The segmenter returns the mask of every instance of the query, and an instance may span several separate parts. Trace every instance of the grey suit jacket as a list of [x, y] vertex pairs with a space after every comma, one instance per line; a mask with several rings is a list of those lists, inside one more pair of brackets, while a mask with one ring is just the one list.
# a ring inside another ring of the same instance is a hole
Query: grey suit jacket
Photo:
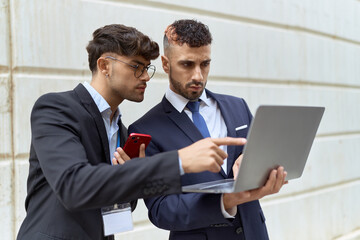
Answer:
[[[35, 104], [31, 116], [31, 125], [32, 135], [29, 161], [30, 165], [27, 186], [28, 192], [25, 204], [27, 215], [21, 226], [17, 239], [37, 240], [42, 239], [94, 239], [108, 239], [103, 236], [103, 226], [100, 208], [105, 206], [163, 194], [180, 193], [180, 178], [177, 151], [172, 151], [151, 157], [133, 159], [123, 165], [113, 166], [109, 163], [110, 156], [106, 132], [102, 117], [95, 103], [83, 85], [79, 84], [73, 91], [46, 94], [39, 98]], [[121, 131], [121, 138], [125, 140], [127, 133], [126, 129], [122, 124]]]

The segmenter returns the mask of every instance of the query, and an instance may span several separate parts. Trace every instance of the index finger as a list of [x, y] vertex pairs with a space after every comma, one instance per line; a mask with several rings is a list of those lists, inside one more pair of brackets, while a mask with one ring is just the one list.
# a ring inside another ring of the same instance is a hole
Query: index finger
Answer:
[[130, 158], [121, 147], [119, 147], [116, 149], [118, 154], [119, 154], [121, 159], [125, 161], [131, 160], [130, 159]]
[[245, 145], [247, 141], [245, 138], [236, 138], [230, 137], [226, 137], [224, 138], [217, 138], [211, 139], [215, 144], [219, 146], [222, 145]]

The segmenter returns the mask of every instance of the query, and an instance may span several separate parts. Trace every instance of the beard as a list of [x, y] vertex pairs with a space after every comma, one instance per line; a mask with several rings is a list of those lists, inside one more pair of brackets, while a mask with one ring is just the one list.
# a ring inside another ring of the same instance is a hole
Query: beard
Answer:
[[[116, 79], [116, 78], [117, 77], [113, 78], [109, 76], [106, 78], [108, 78], [110, 89], [109, 88], [111, 98], [120, 100], [120, 101], [119, 105], [123, 100], [127, 100], [133, 102], [142, 102], [144, 99], [145, 91], [144, 89], [144, 92], [140, 92], [136, 89], [140, 87], [145, 87], [146, 89], [147, 84], [144, 82], [140, 83], [135, 86], [130, 88], [128, 87], [119, 85]], [[114, 76], [113, 72], [110, 76]]]
[[[205, 88], [206, 84], [206, 81], [205, 83], [201, 82], [198, 82], [193, 80], [185, 84], [185, 87], [183, 87], [179, 81], [175, 80], [175, 79], [172, 74], [171, 68], [170, 67], [169, 76], [169, 80], [171, 85], [174, 89], [174, 92], [178, 94], [191, 101], [196, 100], [201, 96]], [[202, 87], [202, 90], [198, 92], [199, 91], [190, 91], [186, 90], [191, 86]]]

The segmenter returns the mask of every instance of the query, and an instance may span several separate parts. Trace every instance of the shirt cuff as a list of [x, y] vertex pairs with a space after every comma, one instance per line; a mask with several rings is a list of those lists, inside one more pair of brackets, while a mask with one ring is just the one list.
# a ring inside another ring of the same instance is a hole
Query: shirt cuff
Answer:
[[180, 158], [181, 157], [178, 157], [179, 163], [179, 165], [180, 175], [184, 175], [185, 174], [184, 170], [182, 166], [182, 162]]
[[224, 207], [223, 198], [223, 193], [221, 196], [221, 209], [222, 213], [225, 218], [235, 218], [235, 216], [237, 212], [237, 206], [235, 206], [229, 210], [229, 212], [226, 211]]

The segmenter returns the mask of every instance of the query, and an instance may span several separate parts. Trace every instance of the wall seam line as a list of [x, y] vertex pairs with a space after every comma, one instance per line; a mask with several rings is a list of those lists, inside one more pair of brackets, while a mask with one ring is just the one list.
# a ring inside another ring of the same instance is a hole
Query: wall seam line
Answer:
[[10, 111], [11, 145], [11, 152], [12, 166], [11, 181], [12, 185], [11, 189], [12, 209], [12, 223], [11, 230], [12, 234], [16, 239], [16, 198], [16, 193], [15, 189], [16, 187], [15, 160], [14, 155], [15, 157], [14, 148], [14, 97], [13, 99], [14, 94], [13, 73], [13, 57], [12, 30], [11, 5], [10, 0], [7, 0], [8, 9], [8, 32], [9, 34], [8, 39], [9, 43], [8, 47], [9, 47], [8, 53], [9, 59], [9, 95]]

